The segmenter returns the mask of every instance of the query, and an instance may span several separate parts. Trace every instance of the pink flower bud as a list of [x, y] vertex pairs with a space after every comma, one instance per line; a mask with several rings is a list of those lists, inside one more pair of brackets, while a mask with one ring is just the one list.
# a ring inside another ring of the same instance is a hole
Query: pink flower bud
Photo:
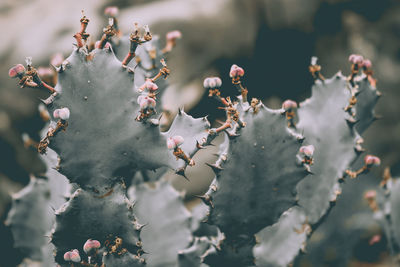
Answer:
[[9, 76], [12, 78], [16, 78], [15, 77], [23, 75], [25, 72], [25, 68], [22, 64], [18, 64], [14, 66], [15, 67], [10, 68], [9, 72]]
[[313, 145], [307, 145], [309, 146], [304, 146], [300, 147], [299, 152], [309, 157], [312, 157], [315, 149]]
[[173, 149], [176, 147], [175, 142], [171, 139], [173, 138], [168, 138], [167, 141], [167, 145], [168, 149], [172, 150]]
[[381, 161], [378, 157], [371, 155], [366, 155], [364, 159], [365, 164], [369, 166], [376, 165], [374, 166], [379, 166], [381, 162]]
[[287, 111], [287, 110], [296, 109], [297, 107], [297, 103], [295, 101], [291, 100], [287, 100], [283, 102], [282, 107], [283, 109]]
[[349, 56], [349, 61], [354, 64], [362, 64], [363, 62], [363, 56], [355, 54], [353, 54]]
[[376, 191], [374, 190], [370, 190], [364, 193], [364, 198], [367, 199], [375, 199], [376, 197]]
[[56, 53], [56, 54], [52, 56], [51, 61], [50, 63], [54, 66], [59, 66], [63, 63], [64, 59], [63, 55], [60, 53]]
[[68, 251], [64, 255], [64, 259], [65, 261], [80, 262], [81, 260], [81, 256], [80, 258], [79, 251], [76, 249]]
[[119, 11], [118, 7], [114, 6], [109, 6], [105, 8], [104, 13], [106, 15], [111, 17], [115, 17], [117, 16]]
[[362, 65], [363, 67], [368, 69], [372, 67], [372, 62], [368, 59], [364, 59], [362, 63]]
[[169, 40], [173, 41], [177, 39], [180, 39], [182, 37], [182, 33], [180, 31], [176, 30], [174, 31], [168, 32], [166, 35], [166, 37], [167, 41], [171, 41]]
[[233, 78], [238, 77], [242, 77], [244, 75], [244, 71], [243, 68], [240, 67], [235, 64], [234, 63], [231, 67], [230, 72], [230, 77]]
[[174, 136], [167, 139], [167, 145], [168, 149], [175, 149], [175, 148], [180, 146], [184, 142], [184, 138], [181, 136]]
[[143, 91], [147, 89], [149, 91], [156, 91], [158, 88], [158, 86], [149, 79], [147, 79], [145, 83], [139, 88], [139, 90]]
[[101, 245], [99, 241], [96, 240], [88, 239], [85, 243], [83, 247], [84, 252], [87, 254], [88, 254], [94, 251], [99, 248], [100, 248]]
[[[99, 49], [100, 47], [100, 41], [96, 41], [95, 46], [95, 48]], [[109, 47], [110, 49], [111, 45], [108, 41], [104, 46], [104, 48], [108, 49]]]
[[369, 245], [371, 246], [375, 244], [380, 242], [381, 240], [381, 235], [377, 235], [379, 234], [375, 235], [369, 240]]
[[155, 108], [156, 104], [156, 102], [153, 98], [147, 97], [149, 96], [140, 95], [137, 100], [137, 101], [140, 106], [140, 107], [142, 110], [148, 108]]
[[53, 115], [54, 118], [57, 119], [68, 120], [70, 115], [70, 112], [68, 108], [60, 108], [62, 109], [58, 109], [54, 110]]
[[222, 80], [218, 77], [209, 77], [204, 80], [203, 85], [205, 89], [213, 89], [220, 88], [222, 84]]

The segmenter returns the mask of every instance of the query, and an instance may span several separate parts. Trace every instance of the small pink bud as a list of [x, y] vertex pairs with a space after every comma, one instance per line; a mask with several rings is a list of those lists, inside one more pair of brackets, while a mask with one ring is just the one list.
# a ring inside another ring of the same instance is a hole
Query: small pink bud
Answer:
[[175, 136], [168, 138], [167, 143], [168, 150], [169, 149], [175, 149], [175, 148], [180, 146], [184, 142], [184, 138], [181, 136]]
[[84, 252], [87, 254], [88, 254], [94, 251], [99, 248], [100, 248], [101, 245], [99, 241], [96, 240], [88, 239], [85, 243], [83, 247]]
[[353, 54], [349, 56], [349, 61], [354, 64], [362, 64], [363, 62], [363, 56], [355, 54]]
[[53, 55], [51, 59], [51, 65], [56, 66], [58, 67], [59, 65], [60, 67], [64, 60], [64, 59], [63, 55], [61, 53], [57, 53]]
[[211, 89], [220, 88], [222, 84], [222, 80], [218, 77], [209, 77], [204, 80], [203, 85], [205, 89]]
[[292, 109], [296, 109], [297, 107], [297, 103], [295, 101], [291, 100], [287, 100], [283, 102], [282, 107], [283, 109], [287, 111], [288, 110]]
[[106, 15], [111, 17], [115, 17], [117, 16], [119, 11], [118, 7], [114, 6], [109, 6], [105, 8], [104, 13]]
[[369, 245], [371, 246], [375, 244], [380, 242], [381, 240], [381, 235], [374, 235], [369, 241]]
[[368, 69], [372, 67], [372, 62], [368, 59], [364, 59], [362, 64], [364, 68], [367, 68]]
[[151, 81], [153, 80], [147, 79], [145, 83], [139, 88], [139, 90], [144, 91], [146, 88], [149, 91], [155, 91], [159, 88], [158, 87], [154, 82]]
[[376, 165], [374, 166], [379, 166], [381, 162], [381, 161], [378, 157], [371, 155], [366, 155], [364, 159], [365, 164], [369, 166]]
[[68, 120], [70, 115], [70, 112], [68, 108], [60, 108], [62, 109], [58, 109], [54, 110], [53, 115], [54, 118], [57, 119]]
[[64, 255], [64, 259], [65, 261], [80, 262], [81, 260], [81, 256], [80, 258], [79, 251], [76, 249], [68, 251]]
[[309, 146], [304, 146], [300, 147], [299, 152], [309, 157], [313, 156], [313, 154], [315, 149], [313, 145], [307, 145]]
[[166, 37], [167, 41], [171, 41], [169, 40], [173, 41], [177, 39], [180, 39], [182, 37], [182, 33], [180, 31], [176, 30], [174, 31], [168, 32], [166, 35]]
[[367, 199], [375, 199], [376, 197], [376, 191], [374, 190], [370, 190], [364, 193], [364, 198]]
[[23, 75], [25, 72], [25, 68], [22, 64], [18, 64], [14, 66], [15, 67], [10, 68], [9, 72], [9, 76], [12, 78], [14, 78], [18, 76]]
[[168, 138], [167, 141], [167, 145], [168, 149], [172, 150], [173, 149], [176, 147], [175, 142], [171, 139], [173, 138]]
[[234, 63], [231, 67], [230, 72], [230, 77], [233, 78], [238, 77], [242, 77], [244, 75], [244, 71], [243, 68], [240, 67], [235, 64]]
[[[95, 48], [99, 49], [100, 47], [100, 41], [96, 41], [95, 46]], [[104, 46], [104, 48], [108, 49], [109, 47], [110, 49], [111, 45], [108, 41]]]
[[137, 100], [137, 101], [140, 106], [140, 107], [142, 110], [148, 108], [154, 108], [156, 106], [156, 102], [153, 98], [147, 97], [149, 96], [140, 95]]

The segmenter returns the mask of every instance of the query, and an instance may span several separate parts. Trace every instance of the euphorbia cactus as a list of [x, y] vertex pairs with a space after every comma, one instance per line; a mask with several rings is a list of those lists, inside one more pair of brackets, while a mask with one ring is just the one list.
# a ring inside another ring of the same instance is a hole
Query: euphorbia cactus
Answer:
[[[330, 79], [324, 79], [316, 58], [312, 59], [310, 70], [315, 80], [312, 97], [299, 104], [291, 100], [286, 100], [278, 110], [269, 109], [257, 98], [248, 99], [248, 89], [243, 85], [244, 69], [236, 65], [231, 66], [229, 74], [240, 95], [236, 97], [224, 96], [221, 79], [217, 77], [206, 78], [203, 84], [210, 97], [216, 98], [226, 112], [226, 120], [218, 128], [212, 128], [206, 117], [196, 119], [179, 110], [168, 131], [161, 133], [158, 116], [161, 112], [158, 95], [166, 86], [165, 79], [172, 73], [163, 58], [175, 45], [181, 34], [177, 31], [167, 34], [167, 46], [162, 50], [147, 26], [140, 27], [136, 24], [130, 36], [123, 36], [117, 25], [117, 10], [112, 6], [104, 12], [111, 18], [94, 50], [89, 49], [87, 27], [89, 19], [83, 15], [80, 30], [75, 35], [76, 49], [58, 68], [58, 83], [54, 88], [42, 81], [28, 57], [26, 68], [19, 64], [9, 71], [10, 77], [18, 77], [22, 86], [48, 89], [52, 95], [44, 101], [53, 116], [48, 131], [36, 147], [43, 155], [54, 149], [59, 155], [57, 170], [76, 185], [69, 200], [55, 211], [55, 223], [50, 238], [55, 247], [55, 261], [61, 266], [183, 266], [200, 266], [206, 264], [213, 266], [287, 266], [304, 246], [307, 238], [329, 211], [340, 192], [339, 182], [349, 176], [354, 178], [381, 162], [373, 155], [365, 158], [365, 166], [357, 171], [350, 171], [351, 164], [362, 151], [360, 134], [373, 120], [373, 108], [379, 95], [373, 81], [370, 62], [355, 54], [350, 57], [352, 68], [349, 78], [339, 74]], [[186, 167], [195, 165], [192, 155], [209, 144], [218, 135], [224, 135], [217, 161], [209, 164], [216, 176], [209, 189], [201, 198], [209, 209], [204, 219], [214, 227], [200, 229], [198, 220], [203, 216], [190, 216], [184, 208], [181, 196], [164, 180], [148, 186], [137, 182], [127, 189], [126, 182], [136, 173], [168, 167], [184, 177]], [[19, 221], [10, 219], [11, 227], [18, 225]], [[356, 128], [357, 119], [362, 126]]]

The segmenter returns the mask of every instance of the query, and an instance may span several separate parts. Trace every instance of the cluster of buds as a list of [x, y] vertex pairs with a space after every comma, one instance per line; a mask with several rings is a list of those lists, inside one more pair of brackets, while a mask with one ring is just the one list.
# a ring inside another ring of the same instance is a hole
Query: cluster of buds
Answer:
[[180, 31], [176, 30], [174, 31], [168, 32], [166, 35], [166, 46], [162, 49], [162, 53], [165, 54], [166, 54], [172, 51], [172, 50], [176, 45], [176, 41], [177, 39], [181, 39], [182, 35], [182, 34]]
[[175, 155], [177, 160], [180, 159], [184, 160], [189, 166], [194, 166], [195, 164], [195, 162], [190, 157], [186, 155], [182, 149], [180, 147], [184, 142], [184, 138], [181, 136], [172, 136], [174, 137], [169, 137], [167, 140], [167, 145], [168, 149], [173, 150], [173, 154]]
[[99, 266], [98, 263], [101, 263], [101, 259], [96, 257], [100, 255], [98, 255], [98, 252], [101, 246], [100, 242], [96, 240], [88, 239], [85, 243], [83, 247], [83, 251], [88, 255], [88, 261], [82, 260], [78, 249], [74, 249], [69, 251], [64, 254], [64, 260], [68, 262], [71, 262], [71, 267], [73, 267], [75, 262], [76, 263], [80, 263], [79, 267], [80, 266]]
[[296, 102], [292, 100], [287, 100], [283, 102], [282, 107], [283, 110], [287, 120], [288, 127], [295, 127], [295, 123], [296, 111], [298, 106]]
[[238, 91], [241, 94], [243, 102], [247, 102], [247, 96], [248, 90], [245, 88], [244, 88], [240, 79], [244, 76], [244, 69], [240, 67], [235, 64], [234, 63], [231, 67], [229, 74], [232, 79], [232, 83], [237, 87]]
[[[221, 126], [214, 130], [217, 133], [233, 127], [235, 131], [238, 129], [245, 127], [245, 123], [240, 119], [240, 115], [237, 109], [235, 103], [231, 101], [230, 97], [221, 97], [220, 89], [222, 85], [222, 80], [218, 77], [209, 77], [204, 80], [203, 84], [204, 88], [209, 90], [209, 97], [215, 97], [225, 106], [218, 109], [223, 109], [226, 111], [227, 117], [226, 121]], [[240, 79], [244, 74], [244, 70], [236, 65], [234, 64], [231, 68], [230, 72], [230, 76], [234, 85], [238, 87], [240, 92], [242, 93], [242, 100], [247, 103], [247, 90], [242, 85]], [[256, 114], [258, 110], [260, 102], [256, 99], [253, 98], [251, 106]], [[231, 136], [235, 133], [227, 133]]]
[[79, 263], [81, 262], [81, 258], [78, 250], [76, 249], [74, 249], [69, 251], [64, 254], [64, 260], [71, 263], [71, 265], [69, 266], [73, 267], [74, 265], [74, 263]]
[[108, 17], [113, 19], [114, 28], [116, 31], [116, 35], [119, 39], [121, 37], [122, 33], [119, 29], [118, 24], [117, 18], [119, 11], [118, 7], [114, 6], [109, 6], [105, 8], [104, 13]]
[[39, 143], [37, 148], [39, 153], [42, 154], [46, 153], [47, 148], [50, 143], [50, 139], [55, 136], [58, 132], [63, 131], [61, 130], [65, 131], [68, 125], [68, 120], [70, 116], [70, 112], [68, 108], [60, 108], [62, 109], [58, 109], [54, 110], [53, 114], [53, 118], [58, 120], [55, 128], [51, 127], [49, 127], [49, 129], [46, 135]]
[[220, 97], [220, 93], [221, 94], [219, 89], [221, 88], [222, 84], [222, 80], [218, 77], [209, 77], [205, 79], [204, 78], [203, 85], [206, 90], [209, 90], [209, 97], [215, 96]]
[[156, 99], [156, 93], [155, 93], [158, 88], [158, 87], [151, 79], [147, 79], [145, 83], [140, 87], [139, 87], [138, 91], [141, 93], [146, 93], [148, 96], [153, 98]]
[[12, 78], [18, 78], [20, 79], [19, 84], [22, 88], [26, 87], [37, 88], [44, 88], [48, 90], [52, 93], [56, 92], [54, 88], [41, 80], [39, 76], [38, 72], [32, 65], [32, 58], [28, 57], [26, 59], [27, 68], [25, 70], [25, 68], [22, 64], [18, 64], [13, 67], [9, 70], [9, 76]]
[[377, 80], [372, 77], [373, 73], [372, 68], [372, 63], [369, 59], [365, 59], [362, 55], [353, 54], [349, 56], [349, 61], [352, 65], [351, 66], [351, 75], [349, 76], [349, 80], [352, 86], [354, 86], [354, 79], [357, 74], [359, 74], [360, 70], [364, 71], [363, 72], [367, 77], [372, 87], [376, 88], [376, 81]]
[[77, 42], [76, 46], [77, 44], [78, 49], [83, 47], [86, 43], [89, 36], [90, 36], [87, 32], [86, 34], [86, 29], [89, 22], [89, 19], [84, 15], [84, 11], [82, 9], [82, 17], [80, 20], [81, 26], [80, 31], [73, 36], [76, 40]]
[[379, 166], [381, 162], [381, 161], [378, 157], [371, 155], [366, 155], [364, 158], [364, 164], [360, 169], [356, 171], [346, 170], [345, 173], [351, 178], [356, 178], [357, 176], [361, 174], [368, 173], [374, 165], [375, 166]]
[[144, 121], [148, 118], [155, 113], [156, 102], [155, 99], [146, 95], [140, 95], [137, 100], [138, 103], [140, 107], [140, 114], [136, 117], [136, 121]]
[[96, 256], [98, 252], [98, 250], [101, 246], [100, 242], [96, 240], [88, 239], [85, 243], [83, 247], [84, 252], [88, 255], [88, 263], [91, 264], [92, 262], [92, 257]]
[[136, 121], [145, 121], [154, 114], [156, 113], [155, 109], [156, 105], [156, 92], [158, 88], [158, 86], [154, 83], [152, 79], [147, 79], [145, 83], [140, 87], [139, 86], [138, 90], [141, 94], [137, 99], [137, 103], [139, 104], [140, 108], [140, 114], [136, 117]]
[[[107, 26], [103, 30], [103, 34], [99, 42], [97, 42], [95, 47], [99, 49], [101, 49], [105, 48], [105, 47], [110, 40], [112, 36], [114, 36], [117, 32], [115, 28], [114, 27], [114, 20], [113, 18], [109, 18], [109, 22]], [[109, 45], [108, 46], [109, 48]]]
[[140, 31], [139, 27], [137, 23], [134, 24], [135, 29], [130, 35], [130, 39], [129, 37], [130, 43], [130, 49], [128, 53], [122, 62], [122, 66], [126, 67], [135, 56], [136, 54], [135, 52], [138, 46], [139, 45], [149, 41], [152, 40], [152, 36], [149, 28], [148, 25], [144, 25], [143, 28], [145, 32], [144, 36], [142, 38], [140, 35]]
[[309, 145], [307, 146], [301, 146], [299, 150], [298, 159], [303, 166], [305, 167], [308, 172], [311, 172], [310, 166], [313, 164], [313, 156], [315, 149], [313, 145]]

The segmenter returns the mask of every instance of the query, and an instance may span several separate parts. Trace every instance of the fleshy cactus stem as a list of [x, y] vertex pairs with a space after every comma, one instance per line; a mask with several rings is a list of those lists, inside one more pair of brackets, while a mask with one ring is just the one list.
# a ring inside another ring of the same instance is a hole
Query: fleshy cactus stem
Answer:
[[85, 45], [84, 42], [86, 43], [87, 40], [90, 35], [87, 32], [86, 34], [86, 29], [89, 22], [89, 19], [84, 15], [84, 11], [82, 9], [82, 17], [80, 20], [81, 26], [80, 31], [73, 36], [76, 40], [78, 49], [83, 47]]
[[311, 63], [309, 67], [309, 70], [312, 75], [314, 79], [315, 80], [320, 79], [318, 80], [324, 81], [325, 79], [323, 75], [322, 75], [320, 71], [321, 71], [321, 66], [317, 64], [318, 57], [312, 57], [311, 59]]
[[61, 130], [65, 131], [68, 125], [68, 121], [70, 114], [70, 112], [68, 108], [64, 108], [60, 109], [56, 109], [53, 114], [54, 119], [59, 119], [57, 123], [55, 128], [50, 127], [46, 135], [39, 143], [37, 148], [39, 153], [42, 154], [46, 153], [47, 148], [50, 142], [50, 139], [55, 136], [58, 132], [63, 131]]
[[364, 164], [361, 168], [356, 171], [346, 170], [345, 172], [351, 179], [355, 178], [361, 174], [363, 174], [367, 173], [371, 170], [372, 166], [379, 166], [381, 161], [380, 160], [378, 157], [371, 155], [366, 155], [364, 159]]
[[244, 72], [243, 68], [240, 67], [235, 64], [234, 63], [231, 67], [230, 72], [230, 77], [232, 78], [232, 82], [238, 90], [242, 97], [243, 102], [247, 102], [247, 98], [248, 90], [244, 87], [243, 86], [241, 81], [241, 77], [243, 77], [245, 72]]

